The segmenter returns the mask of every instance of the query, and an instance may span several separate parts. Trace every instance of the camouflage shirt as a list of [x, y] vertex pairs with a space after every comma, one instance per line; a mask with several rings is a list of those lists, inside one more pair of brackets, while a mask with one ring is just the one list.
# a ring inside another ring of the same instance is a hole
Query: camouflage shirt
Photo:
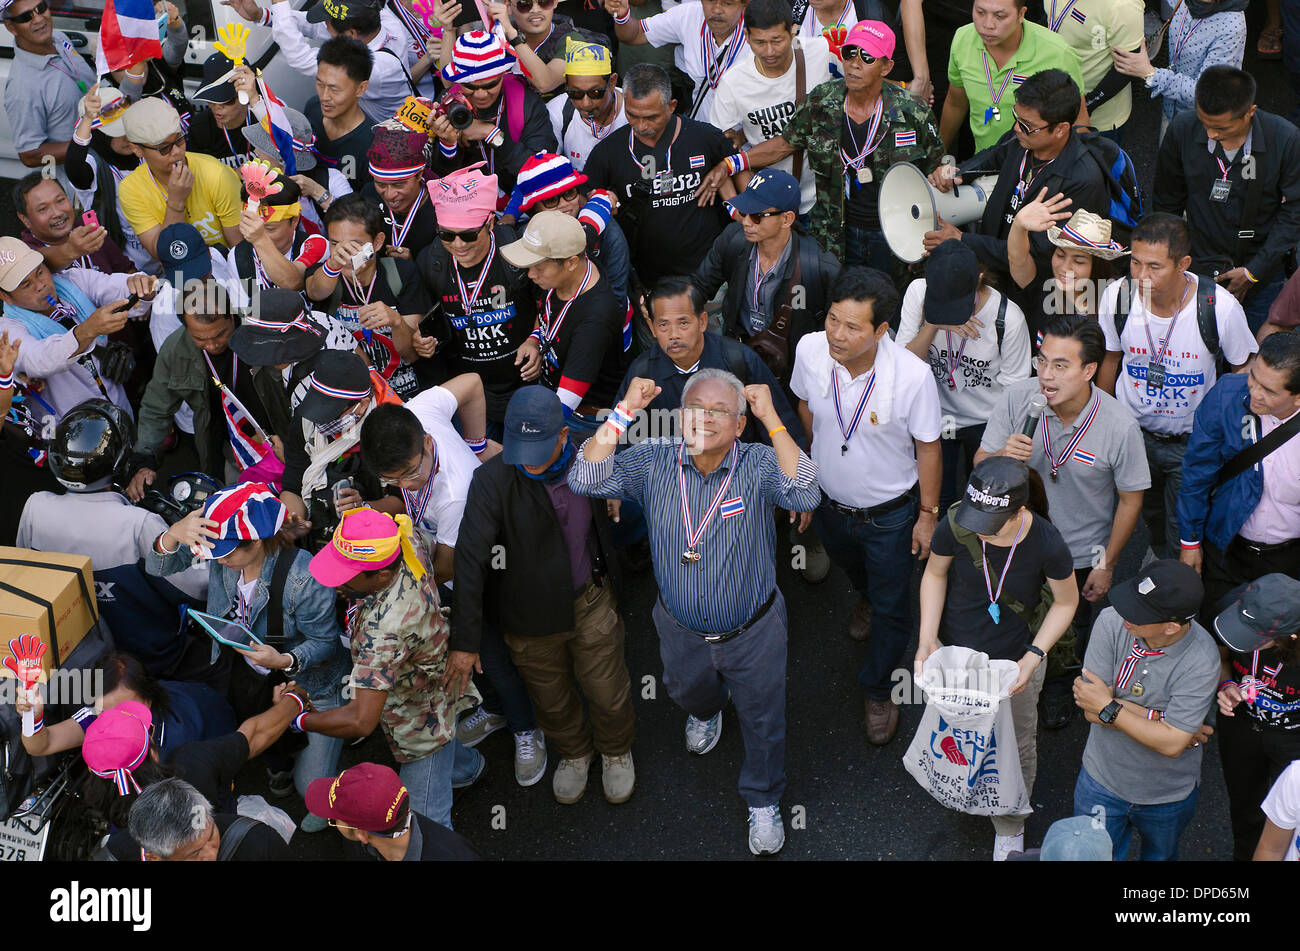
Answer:
[[434, 753], [455, 736], [457, 714], [477, 704], [479, 697], [471, 683], [468, 694], [455, 700], [447, 696], [439, 684], [447, 666], [449, 626], [442, 614], [428, 551], [419, 535], [413, 541], [418, 556], [426, 566], [426, 573], [418, 582], [404, 564], [391, 586], [359, 601], [349, 613], [348, 629], [354, 666], [350, 682], [351, 688], [384, 691], [388, 694], [380, 719], [394, 759], [401, 763], [412, 762]]
[[[817, 198], [810, 212], [810, 232], [822, 247], [842, 261], [844, 250], [844, 165], [840, 155], [841, 136], [844, 126], [846, 87], [843, 78], [835, 78], [819, 84], [795, 110], [782, 134], [788, 145], [805, 151], [805, 160], [815, 176]], [[892, 82], [882, 84], [883, 110], [882, 125], [884, 140], [869, 159], [876, 182], [896, 162], [911, 162], [927, 175], [939, 165], [945, 151], [931, 110]]]

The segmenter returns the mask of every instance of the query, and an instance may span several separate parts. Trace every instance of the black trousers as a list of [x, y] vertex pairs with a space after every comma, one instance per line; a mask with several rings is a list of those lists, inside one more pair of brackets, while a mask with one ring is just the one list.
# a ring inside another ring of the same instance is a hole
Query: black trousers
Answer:
[[1269, 790], [1283, 769], [1300, 756], [1300, 730], [1289, 731], [1264, 725], [1247, 715], [1244, 704], [1238, 706], [1233, 717], [1216, 716], [1216, 728], [1224, 777], [1229, 799], [1229, 812], [1233, 838], [1233, 857], [1235, 861], [1250, 861], [1265, 825], [1266, 817], [1260, 807]]
[[1233, 538], [1225, 552], [1219, 549], [1207, 540], [1203, 540], [1202, 579], [1205, 590], [1200, 621], [1211, 632], [1213, 620], [1221, 608], [1220, 601], [1235, 588], [1271, 573], [1281, 573], [1293, 578], [1300, 576], [1300, 540], [1279, 548], [1257, 551], [1238, 535]]

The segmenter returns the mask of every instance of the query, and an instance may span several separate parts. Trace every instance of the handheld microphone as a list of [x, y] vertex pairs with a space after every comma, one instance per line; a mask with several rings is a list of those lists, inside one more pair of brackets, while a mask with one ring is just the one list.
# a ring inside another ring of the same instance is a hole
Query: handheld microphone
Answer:
[[1047, 398], [1040, 392], [1031, 399], [1026, 420], [1022, 428], [1022, 434], [1032, 438], [1035, 434], [1038, 423], [1048, 404]]

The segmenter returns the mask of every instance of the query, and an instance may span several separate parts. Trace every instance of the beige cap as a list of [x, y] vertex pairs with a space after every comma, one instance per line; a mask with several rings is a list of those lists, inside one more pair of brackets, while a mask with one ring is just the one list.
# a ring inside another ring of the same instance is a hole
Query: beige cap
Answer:
[[[116, 87], [101, 81], [98, 85], [98, 95], [101, 101], [100, 123], [99, 130], [110, 138], [126, 135], [122, 119], [130, 104]], [[78, 103], [78, 116], [84, 116], [85, 112], [83, 104]]]
[[1112, 221], [1079, 208], [1062, 227], [1052, 226], [1047, 231], [1048, 240], [1055, 245], [1069, 250], [1080, 251], [1104, 260], [1113, 260], [1129, 252], [1112, 239]]
[[43, 256], [16, 237], [5, 236], [0, 238], [0, 290], [11, 292], [38, 266], [44, 262]]
[[121, 118], [127, 140], [137, 145], [156, 146], [182, 132], [179, 114], [169, 102], [157, 97], [141, 99], [129, 107]]
[[541, 212], [531, 218], [521, 239], [501, 248], [502, 255], [514, 266], [526, 268], [547, 259], [566, 259], [585, 252], [587, 243], [585, 230], [576, 218], [557, 210]]

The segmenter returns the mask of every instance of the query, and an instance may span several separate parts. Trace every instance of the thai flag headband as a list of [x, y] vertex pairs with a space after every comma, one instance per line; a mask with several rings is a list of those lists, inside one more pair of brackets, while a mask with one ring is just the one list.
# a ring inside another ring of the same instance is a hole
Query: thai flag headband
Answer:
[[407, 179], [425, 170], [428, 164], [423, 162], [419, 164], [403, 168], [390, 169], [377, 167], [374, 163], [369, 163], [369, 169], [373, 178], [388, 181], [393, 181]]
[[262, 329], [271, 330], [281, 333], [285, 333], [292, 329], [298, 329], [320, 337], [322, 332], [320, 328], [306, 319], [304, 314], [300, 313], [289, 323], [279, 323], [249, 316], [244, 317], [243, 325]]
[[1123, 252], [1123, 247], [1117, 242], [1113, 240], [1106, 243], [1095, 242], [1087, 238], [1067, 225], [1061, 227], [1061, 233], [1069, 237], [1072, 242], [1088, 247], [1104, 250], [1110, 250]]

